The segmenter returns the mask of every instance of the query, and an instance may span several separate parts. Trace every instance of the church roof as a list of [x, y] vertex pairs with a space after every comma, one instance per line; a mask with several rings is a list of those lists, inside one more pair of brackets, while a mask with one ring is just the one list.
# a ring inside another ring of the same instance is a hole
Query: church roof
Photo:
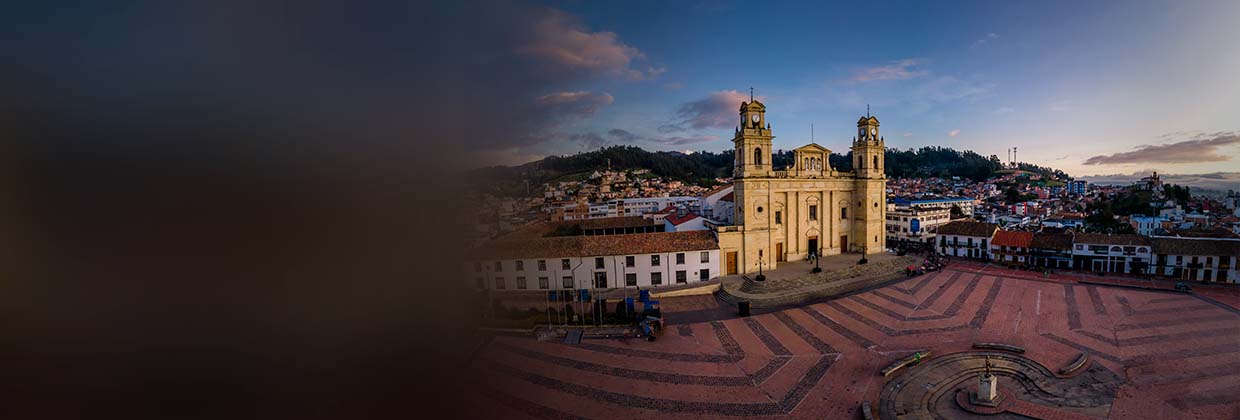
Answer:
[[816, 143], [811, 143], [797, 148], [796, 150], [810, 149], [815, 151], [830, 152], [830, 150]]
[[871, 122], [877, 125], [878, 124], [878, 120], [876, 117], [872, 116], [863, 116], [857, 121], [858, 125], [866, 124]]
[[744, 111], [752, 107], [756, 109], [765, 109], [765, 105], [756, 99], [749, 102], [742, 102], [739, 110]]

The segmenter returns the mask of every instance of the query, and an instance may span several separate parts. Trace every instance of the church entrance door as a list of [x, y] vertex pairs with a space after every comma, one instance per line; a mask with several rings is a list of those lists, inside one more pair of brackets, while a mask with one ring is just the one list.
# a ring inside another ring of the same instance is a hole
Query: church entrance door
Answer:
[[726, 252], [726, 275], [732, 275], [737, 274], [738, 270], [737, 263], [737, 252]]
[[783, 247], [783, 243], [777, 243], [775, 248], [776, 258], [776, 262], [783, 262], [786, 260], [784, 254]]
[[841, 253], [845, 253], [848, 252], [848, 236], [846, 235], [841, 235], [840, 238], [840, 243]]
[[818, 238], [815, 236], [808, 238], [807, 243], [807, 249], [807, 253], [816, 255], [820, 253], [818, 242]]

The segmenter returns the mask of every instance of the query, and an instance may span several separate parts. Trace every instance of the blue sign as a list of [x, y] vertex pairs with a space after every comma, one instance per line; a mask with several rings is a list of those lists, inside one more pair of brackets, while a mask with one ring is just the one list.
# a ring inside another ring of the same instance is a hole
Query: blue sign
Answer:
[[909, 221], [911, 222], [910, 229], [910, 233], [916, 234], [920, 229], [920, 224], [919, 219], [915, 218], [913, 218]]

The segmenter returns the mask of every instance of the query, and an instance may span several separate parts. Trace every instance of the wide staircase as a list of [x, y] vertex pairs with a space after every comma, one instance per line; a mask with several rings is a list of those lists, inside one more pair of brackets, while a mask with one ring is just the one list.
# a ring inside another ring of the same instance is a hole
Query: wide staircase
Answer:
[[800, 265], [785, 267], [766, 273], [767, 280], [759, 282], [754, 280], [752, 275], [741, 275], [725, 277], [721, 281], [719, 291], [715, 293], [716, 300], [727, 306], [734, 307], [740, 302], [747, 300], [752, 308], [770, 308], [794, 305], [809, 301], [842, 294], [873, 286], [904, 277], [904, 269], [911, 265], [920, 264], [920, 259], [910, 256], [885, 258], [868, 264], [859, 264], [817, 273], [810, 273], [806, 266]]

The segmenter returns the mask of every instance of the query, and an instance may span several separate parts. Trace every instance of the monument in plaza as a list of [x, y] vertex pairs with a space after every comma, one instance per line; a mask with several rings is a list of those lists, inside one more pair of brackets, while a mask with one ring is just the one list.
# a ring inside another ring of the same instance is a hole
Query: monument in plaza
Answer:
[[1002, 401], [1002, 395], [998, 393], [997, 381], [997, 377], [992, 374], [990, 368], [993, 366], [988, 355], [985, 359], [984, 371], [979, 375], [977, 392], [973, 394], [970, 402], [980, 405], [995, 407]]

